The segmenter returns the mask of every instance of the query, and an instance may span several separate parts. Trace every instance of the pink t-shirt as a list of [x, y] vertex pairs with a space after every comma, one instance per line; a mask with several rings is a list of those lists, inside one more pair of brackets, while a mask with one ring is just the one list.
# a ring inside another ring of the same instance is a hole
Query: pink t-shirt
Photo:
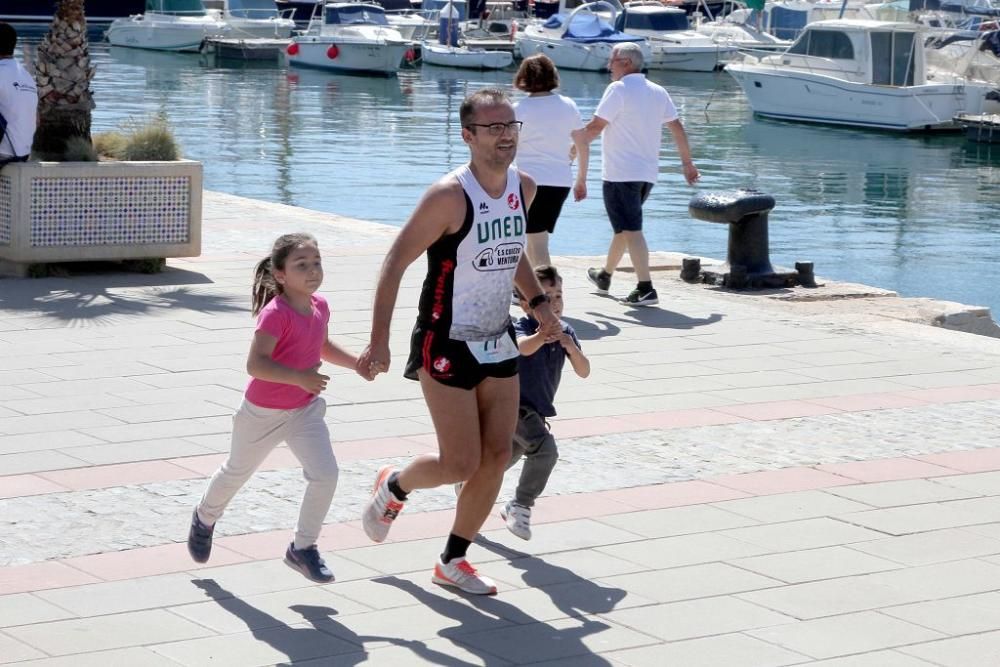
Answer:
[[[256, 330], [277, 338], [277, 342], [271, 358], [281, 365], [298, 370], [312, 368], [321, 362], [322, 347], [327, 338], [327, 329], [329, 321], [329, 308], [326, 300], [317, 295], [312, 295], [312, 315], [304, 315], [296, 311], [280, 296], [275, 297], [261, 311], [258, 317]], [[284, 410], [301, 408], [310, 402], [314, 396], [298, 386], [267, 381], [251, 377], [245, 396], [249, 402], [259, 407]]]

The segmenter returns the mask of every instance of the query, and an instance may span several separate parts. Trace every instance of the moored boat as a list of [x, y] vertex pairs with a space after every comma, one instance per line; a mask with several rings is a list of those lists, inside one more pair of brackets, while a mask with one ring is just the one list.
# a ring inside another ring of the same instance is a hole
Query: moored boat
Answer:
[[[52, 21], [58, 0], [4, 0], [0, 5], [0, 21], [15, 24], [29, 24], [48, 25]], [[90, 25], [108, 24], [117, 18], [127, 17], [142, 12], [145, 6], [145, 0], [87, 0], [85, 6], [87, 20]]]
[[421, 59], [423, 63], [439, 66], [466, 69], [500, 69], [509, 66], [513, 63], [513, 56], [510, 52], [472, 48], [464, 46], [450, 46], [425, 41], [421, 46]]
[[144, 13], [114, 20], [105, 34], [110, 45], [155, 50], [189, 52], [199, 52], [202, 43], [207, 37], [228, 35], [232, 29], [223, 21], [207, 13], [202, 0], [147, 0]]

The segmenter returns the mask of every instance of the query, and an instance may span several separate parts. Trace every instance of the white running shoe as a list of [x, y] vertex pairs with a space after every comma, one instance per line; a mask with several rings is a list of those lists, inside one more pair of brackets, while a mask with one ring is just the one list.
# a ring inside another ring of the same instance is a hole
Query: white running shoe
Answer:
[[500, 511], [500, 516], [506, 523], [508, 530], [516, 536], [524, 540], [530, 540], [532, 535], [530, 526], [531, 514], [531, 508], [520, 505], [510, 500]]
[[380, 542], [384, 541], [393, 522], [404, 507], [404, 503], [396, 498], [390, 491], [388, 487], [388, 479], [395, 468], [388, 465], [383, 467], [378, 471], [371, 498], [366, 505], [362, 515], [363, 528], [368, 537], [375, 542]]
[[454, 558], [448, 563], [441, 562], [440, 556], [433, 573], [432, 581], [437, 584], [454, 587], [467, 593], [478, 595], [494, 595], [498, 592], [495, 582], [487, 577], [481, 576], [475, 568], [464, 558]]

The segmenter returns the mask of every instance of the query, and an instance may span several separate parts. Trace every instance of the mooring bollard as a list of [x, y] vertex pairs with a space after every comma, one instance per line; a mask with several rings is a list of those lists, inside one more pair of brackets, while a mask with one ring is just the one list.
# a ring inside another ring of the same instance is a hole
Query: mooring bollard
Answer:
[[701, 193], [689, 201], [689, 212], [694, 219], [729, 224], [729, 230], [726, 265], [721, 271], [702, 271], [698, 259], [686, 258], [680, 277], [689, 282], [719, 283], [735, 289], [792, 286], [815, 286], [811, 262], [798, 262], [795, 272], [776, 272], [769, 260], [768, 215], [775, 205], [775, 199], [770, 195], [751, 189], [741, 189], [729, 192]]

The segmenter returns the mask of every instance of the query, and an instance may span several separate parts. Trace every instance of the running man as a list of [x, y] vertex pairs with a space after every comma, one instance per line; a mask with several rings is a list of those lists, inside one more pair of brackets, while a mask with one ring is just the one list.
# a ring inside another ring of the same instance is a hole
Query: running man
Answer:
[[359, 360], [359, 369], [368, 369], [369, 376], [388, 371], [390, 324], [403, 272], [426, 251], [428, 263], [404, 377], [419, 380], [437, 434], [439, 453], [419, 455], [398, 471], [389, 465], [378, 471], [372, 497], [363, 511], [363, 529], [373, 541], [382, 542], [412, 491], [465, 481], [445, 549], [435, 566], [432, 581], [474, 594], [496, 594], [496, 583], [480, 574], [466, 559], [467, 550], [494, 506], [511, 453], [519, 400], [517, 369], [519, 353], [509, 312], [513, 284], [526, 296], [542, 327], [557, 335], [561, 327], [524, 253], [527, 211], [536, 191], [535, 182], [513, 167], [521, 125], [505, 92], [493, 88], [476, 91], [462, 102], [460, 113], [463, 141], [470, 147], [470, 161], [430, 186], [395, 240], [384, 261], [375, 294], [371, 341]]

